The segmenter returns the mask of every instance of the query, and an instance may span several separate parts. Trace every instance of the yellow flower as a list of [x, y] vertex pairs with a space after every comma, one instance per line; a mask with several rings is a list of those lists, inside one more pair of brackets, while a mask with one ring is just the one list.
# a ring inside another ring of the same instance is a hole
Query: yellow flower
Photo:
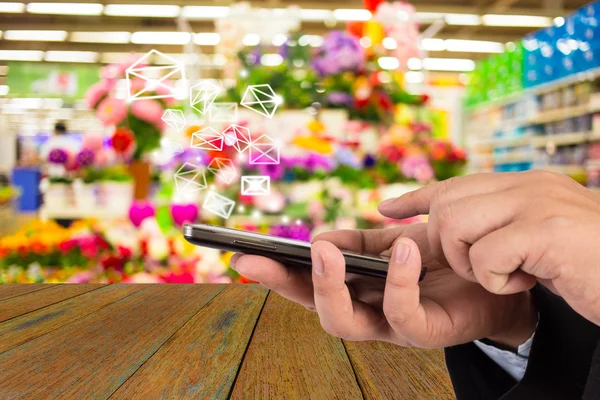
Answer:
[[302, 136], [294, 139], [293, 144], [301, 148], [313, 151], [321, 154], [328, 155], [333, 153], [333, 148], [330, 142], [324, 139], [314, 136]]
[[325, 132], [325, 127], [322, 122], [319, 121], [315, 119], [308, 124], [308, 128], [311, 132], [319, 134]]

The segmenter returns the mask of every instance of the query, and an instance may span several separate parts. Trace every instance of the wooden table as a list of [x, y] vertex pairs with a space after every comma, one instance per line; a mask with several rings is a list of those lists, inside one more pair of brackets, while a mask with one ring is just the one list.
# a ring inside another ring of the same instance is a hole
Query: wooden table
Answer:
[[0, 399], [279, 399], [446, 399], [454, 397], [441, 351], [408, 349], [377, 342], [346, 342], [328, 335], [320, 327], [318, 316], [268, 290], [255, 285], [0, 285]]

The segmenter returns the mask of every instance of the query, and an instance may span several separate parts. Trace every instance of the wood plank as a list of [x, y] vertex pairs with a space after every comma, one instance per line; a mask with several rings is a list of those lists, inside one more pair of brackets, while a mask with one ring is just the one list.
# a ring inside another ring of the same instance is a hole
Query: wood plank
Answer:
[[420, 399], [454, 399], [455, 395], [445, 365], [443, 350], [427, 350], [411, 348], [403, 348], [389, 343], [379, 342], [344, 342], [349, 356], [355, 371], [365, 399], [405, 399], [409, 400]]
[[260, 317], [232, 393], [232, 399], [361, 399], [362, 395], [343, 345], [342, 341], [324, 332], [319, 323], [318, 315], [271, 292]]
[[2, 300], [18, 296], [24, 294], [46, 289], [57, 285], [49, 284], [0, 284], [0, 300]]
[[0, 398], [21, 399], [47, 399], [51, 398], [70, 399], [105, 399], [116, 390], [182, 326], [208, 302], [222, 290], [226, 285], [153, 285], [146, 290], [140, 291], [72, 323], [6, 352], [0, 355]]
[[0, 301], [0, 322], [28, 313], [73, 297], [79, 296], [84, 293], [98, 289], [104, 285], [92, 284], [70, 284], [66, 285], [60, 285], [54, 286], [42, 291], [38, 291]]
[[203, 308], [183, 327], [170, 339], [113, 395], [110, 399], [227, 399], [253, 330], [265, 301], [268, 291], [257, 285], [229, 285], [226, 289]]
[[146, 289], [146, 285], [115, 285], [106, 285], [101, 288], [26, 314], [0, 324], [0, 354], [8, 350], [63, 326], [92, 313], [112, 303], [141, 290]]

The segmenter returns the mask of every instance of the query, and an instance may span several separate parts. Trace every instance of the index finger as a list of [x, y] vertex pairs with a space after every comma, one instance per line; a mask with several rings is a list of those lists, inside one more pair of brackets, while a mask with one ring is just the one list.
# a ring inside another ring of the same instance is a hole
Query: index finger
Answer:
[[465, 197], [505, 190], [514, 186], [524, 178], [522, 173], [482, 173], [466, 176], [453, 178], [443, 181], [431, 184], [393, 199], [389, 199], [381, 203], [378, 208], [379, 212], [386, 217], [398, 219], [410, 218], [416, 216], [429, 214], [431, 203], [437, 200], [445, 202], [456, 200]]

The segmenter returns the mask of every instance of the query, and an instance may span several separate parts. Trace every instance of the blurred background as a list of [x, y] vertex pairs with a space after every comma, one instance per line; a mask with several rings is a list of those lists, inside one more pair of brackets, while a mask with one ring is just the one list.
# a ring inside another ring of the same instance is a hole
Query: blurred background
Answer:
[[[248, 282], [228, 268], [230, 254], [191, 246], [180, 236], [183, 223], [202, 222], [307, 241], [318, 232], [337, 229], [376, 228], [419, 222], [422, 218], [400, 221], [386, 220], [377, 213], [377, 203], [435, 181], [474, 172], [544, 169], [567, 174], [592, 190], [600, 189], [600, 95], [597, 80], [600, 69], [600, 3], [577, 0], [470, 0], [455, 4], [439, 0], [407, 2], [374, 0], [354, 1], [262, 0], [253, 2], [129, 0], [81, 2], [0, 2], [0, 282], [153, 282], [157, 283]], [[242, 185], [244, 177], [268, 184], [257, 189]], [[261, 162], [256, 153], [277, 155]]]

